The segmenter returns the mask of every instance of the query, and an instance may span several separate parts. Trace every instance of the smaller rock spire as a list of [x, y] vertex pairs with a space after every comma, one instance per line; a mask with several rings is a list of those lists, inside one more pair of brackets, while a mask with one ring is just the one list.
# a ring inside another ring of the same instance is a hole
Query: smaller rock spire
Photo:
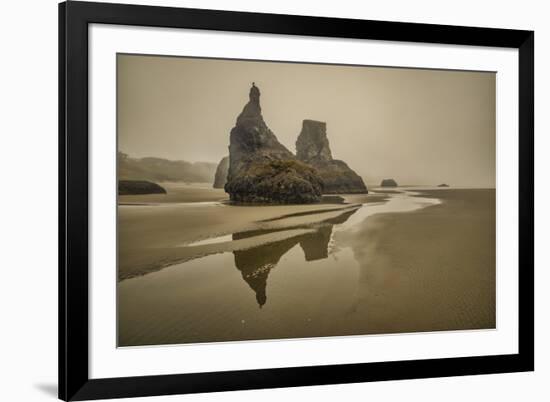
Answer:
[[327, 136], [326, 123], [324, 122], [306, 119], [307, 120], [303, 120], [302, 129], [297, 139], [296, 144], [297, 158], [307, 163], [315, 161], [332, 161], [332, 156]]

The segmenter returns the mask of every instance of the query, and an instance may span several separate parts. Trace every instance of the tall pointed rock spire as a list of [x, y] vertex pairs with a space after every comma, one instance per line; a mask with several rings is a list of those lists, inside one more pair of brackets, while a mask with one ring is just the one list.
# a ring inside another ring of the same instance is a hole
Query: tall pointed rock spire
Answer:
[[266, 124], [261, 113], [259, 88], [253, 83], [249, 93], [249, 100], [237, 118], [235, 127], [231, 130], [229, 150], [229, 167], [225, 189], [232, 201], [243, 202], [274, 203], [299, 203], [316, 202], [320, 200], [322, 184], [314, 169], [296, 160], [295, 156], [283, 145], [278, 141], [275, 135]]

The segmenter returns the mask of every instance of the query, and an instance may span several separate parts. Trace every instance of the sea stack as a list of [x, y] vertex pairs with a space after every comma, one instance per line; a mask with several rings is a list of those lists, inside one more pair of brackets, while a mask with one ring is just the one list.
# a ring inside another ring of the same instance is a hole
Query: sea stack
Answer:
[[383, 187], [396, 187], [398, 186], [397, 182], [393, 179], [389, 178], [391, 179], [383, 179], [380, 186]]
[[296, 155], [298, 159], [316, 168], [324, 183], [324, 188], [323, 192], [327, 194], [368, 193], [367, 188], [362, 178], [343, 161], [333, 159], [329, 143], [327, 136], [326, 123], [313, 120], [303, 120], [302, 129], [296, 142]]
[[158, 194], [166, 194], [166, 190], [162, 187], [155, 183], [143, 180], [118, 180], [118, 195], [135, 195]]
[[224, 156], [220, 161], [216, 169], [214, 181], [213, 188], [224, 188], [224, 186], [227, 180], [227, 176], [229, 167], [229, 156]]
[[314, 168], [296, 159], [292, 153], [278, 141], [275, 135], [264, 122], [261, 112], [259, 88], [253, 83], [249, 95], [249, 101], [237, 119], [235, 127], [231, 130], [229, 150], [229, 167], [225, 189], [232, 201], [246, 203], [312, 203], [320, 201], [324, 183]]

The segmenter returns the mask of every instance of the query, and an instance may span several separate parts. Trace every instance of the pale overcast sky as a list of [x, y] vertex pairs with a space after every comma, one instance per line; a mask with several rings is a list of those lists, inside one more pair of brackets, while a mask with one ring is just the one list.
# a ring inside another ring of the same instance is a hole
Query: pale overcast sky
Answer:
[[262, 113], [266, 123], [284, 145], [293, 152], [303, 119], [325, 120], [333, 157], [344, 161], [370, 184], [377, 184], [382, 177], [394, 178], [401, 184], [437, 184], [445, 182], [457, 186], [495, 187], [495, 93], [496, 77], [494, 73], [264, 62], [150, 56], [118, 55], [118, 121], [119, 149], [133, 157], [154, 156], [170, 159], [217, 162], [228, 153], [229, 133], [248, 98], [249, 87], [254, 80], [261, 92]]

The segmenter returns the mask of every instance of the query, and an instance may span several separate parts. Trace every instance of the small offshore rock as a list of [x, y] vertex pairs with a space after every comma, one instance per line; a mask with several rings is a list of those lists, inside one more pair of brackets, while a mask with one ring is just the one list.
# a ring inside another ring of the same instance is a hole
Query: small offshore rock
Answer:
[[156, 194], [166, 194], [166, 190], [158, 184], [151, 182], [143, 180], [118, 180], [118, 195], [133, 195]]
[[389, 178], [391, 179], [383, 179], [380, 186], [383, 187], [396, 187], [398, 186], [397, 182], [393, 179]]

